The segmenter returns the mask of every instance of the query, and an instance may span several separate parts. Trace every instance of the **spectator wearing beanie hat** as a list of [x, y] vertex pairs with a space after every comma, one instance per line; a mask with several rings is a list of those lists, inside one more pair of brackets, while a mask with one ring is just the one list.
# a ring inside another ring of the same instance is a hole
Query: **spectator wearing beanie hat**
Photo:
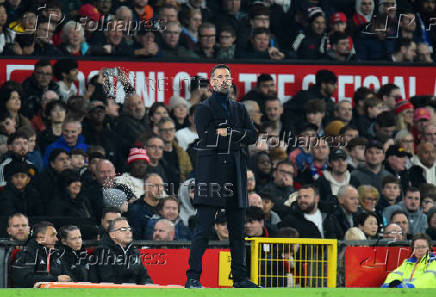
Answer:
[[402, 129], [405, 129], [409, 131], [413, 126], [414, 107], [412, 103], [410, 101], [406, 100], [401, 100], [396, 103], [395, 108], [395, 113], [397, 116], [397, 127], [398, 131]]
[[169, 106], [170, 115], [174, 121], [176, 126], [176, 131], [177, 131], [183, 128], [191, 126], [190, 125], [190, 123], [188, 119], [188, 111], [190, 107], [190, 103], [186, 101], [183, 97], [175, 95], [170, 98]]
[[103, 202], [105, 207], [113, 207], [119, 209], [121, 213], [126, 213], [128, 210], [128, 206], [127, 195], [122, 191], [118, 189], [114, 189], [108, 188], [107, 189], [103, 189]]
[[13, 161], [7, 164], [4, 168], [4, 172], [7, 184], [0, 195], [0, 216], [9, 216], [17, 212], [25, 214], [27, 216], [39, 216], [43, 215], [43, 205], [40, 199], [40, 195], [32, 185], [31, 183], [31, 179], [35, 172], [31, 166], [22, 160], [14, 159]]
[[90, 218], [95, 219], [90, 202], [84, 194], [80, 174], [71, 169], [66, 169], [60, 174], [59, 185], [60, 190], [50, 204], [52, 204], [47, 209], [47, 215], [51, 216], [74, 217], [79, 218]]
[[139, 199], [144, 193], [144, 180], [147, 175], [147, 169], [150, 159], [148, 155], [146, 150], [141, 148], [133, 148], [129, 150], [127, 171], [120, 176], [115, 177], [115, 182], [126, 186], [132, 191], [135, 197], [134, 200]]
[[74, 83], [78, 81], [78, 64], [76, 60], [70, 59], [62, 59], [57, 62], [53, 67], [54, 75], [58, 81], [59, 89], [59, 94], [63, 102], [67, 102], [67, 101], [70, 96], [74, 96], [78, 94], [78, 89]]

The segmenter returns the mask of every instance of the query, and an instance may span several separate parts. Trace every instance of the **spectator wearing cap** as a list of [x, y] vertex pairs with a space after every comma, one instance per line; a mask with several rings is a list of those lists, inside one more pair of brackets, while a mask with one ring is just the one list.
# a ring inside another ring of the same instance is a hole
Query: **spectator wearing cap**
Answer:
[[324, 69], [317, 71], [315, 78], [315, 85], [310, 86], [308, 90], [301, 90], [290, 100], [284, 104], [284, 112], [283, 119], [285, 119], [284, 126], [294, 126], [297, 122], [303, 121], [304, 109], [306, 102], [310, 99], [317, 98], [323, 100], [326, 105], [326, 113], [324, 119], [324, 123], [328, 123], [332, 120], [334, 111], [334, 104], [332, 97], [337, 87], [337, 76], [331, 71]]
[[366, 146], [364, 155], [365, 157], [366, 164], [359, 167], [351, 173], [351, 176], [356, 178], [354, 181], [353, 186], [358, 187], [361, 185], [365, 184], [374, 186], [380, 193], [382, 189], [382, 181], [385, 176], [392, 175], [383, 168], [383, 162], [385, 158], [383, 147], [381, 143], [375, 139], [371, 139]]
[[145, 149], [137, 148], [130, 149], [127, 161], [128, 165], [127, 167], [127, 171], [120, 176], [115, 177], [115, 182], [127, 186], [134, 193], [135, 199], [139, 199], [144, 193], [144, 180], [148, 173], [147, 169], [150, 162], [150, 159]]
[[62, 101], [67, 102], [69, 97], [72, 96], [78, 95], [78, 90], [75, 84], [78, 80], [78, 64], [76, 60], [70, 59], [63, 59], [57, 61], [53, 67], [54, 75], [58, 81], [59, 89], [59, 93]]
[[401, 202], [397, 203], [396, 205], [390, 206], [384, 209], [383, 214], [384, 220], [388, 221], [390, 217], [392, 222], [393, 215], [398, 211], [406, 212], [409, 226], [407, 234], [408, 233], [413, 235], [420, 232], [424, 232], [427, 228], [427, 216], [422, 211], [420, 207], [420, 192], [418, 188], [413, 187], [409, 187], [405, 192]]
[[1, 194], [0, 201], [0, 214], [3, 216], [9, 216], [17, 212], [25, 214], [27, 216], [40, 216], [44, 215], [43, 205], [40, 199], [40, 195], [36, 190], [31, 183], [32, 176], [35, 174], [35, 170], [28, 164], [25, 161], [16, 159], [4, 166], [4, 173], [7, 184]]
[[304, 32], [300, 32], [296, 37], [292, 44], [292, 49], [296, 54], [298, 58], [303, 59], [319, 59], [323, 57], [325, 53], [325, 49], [328, 37], [327, 38], [326, 29], [327, 27], [325, 14], [320, 7], [310, 7], [306, 12], [308, 20], [308, 27]]
[[175, 232], [174, 236], [174, 240], [191, 240], [191, 233], [188, 227], [184, 225], [183, 220], [179, 217], [180, 209], [180, 202], [176, 196], [167, 196], [159, 201], [157, 208], [158, 215], [156, 214], [148, 221], [147, 232], [147, 239], [154, 239], [153, 229], [155, 231], [155, 226], [159, 220], [165, 219], [170, 221], [174, 226]]
[[411, 182], [413, 186], [418, 187], [423, 183], [436, 184], [436, 156], [435, 147], [432, 143], [426, 142], [421, 142], [418, 146], [417, 154], [412, 158], [412, 162], [413, 166], [409, 169]]
[[127, 213], [128, 211], [129, 203], [127, 199], [127, 196], [122, 190], [113, 188], [104, 188], [103, 191], [103, 204], [105, 208], [114, 208], [119, 210], [121, 214]]
[[196, 105], [189, 107], [189, 114], [188, 116], [189, 126], [183, 128], [177, 131], [175, 135], [178, 141], [178, 143], [186, 152], [187, 150], [189, 145], [199, 138], [197, 132], [195, 124], [195, 119], [194, 117]]
[[248, 91], [241, 99], [241, 101], [250, 100], [256, 101], [258, 104], [262, 113], [265, 113], [265, 102], [267, 98], [272, 97], [277, 97], [277, 87], [275, 82], [273, 78], [270, 74], [262, 73], [257, 78], [256, 87], [252, 90]]
[[105, 40], [104, 39], [104, 34], [98, 30], [94, 29], [100, 24], [101, 15], [97, 8], [93, 5], [89, 3], [86, 3], [80, 6], [79, 12], [78, 10], [79, 22], [82, 24], [85, 31], [85, 38], [89, 45], [90, 44]]
[[400, 178], [402, 191], [404, 191], [411, 185], [410, 180], [410, 174], [408, 168], [407, 170], [407, 165], [412, 155], [403, 148], [397, 145], [391, 145], [388, 149], [385, 154], [385, 163], [384, 168], [389, 172], [395, 177]]
[[52, 66], [49, 60], [40, 60], [35, 64], [33, 74], [28, 77], [23, 81], [22, 86], [24, 90], [25, 94], [23, 102], [22, 112], [26, 117], [31, 118], [41, 109], [41, 99], [44, 94], [47, 90], [52, 90], [59, 94], [59, 88], [58, 84], [53, 81], [53, 71]]
[[113, 162], [117, 169], [124, 167], [125, 160], [121, 155], [121, 148], [124, 143], [124, 141], [116, 131], [115, 132], [113, 120], [107, 115], [105, 103], [98, 101], [91, 101], [88, 105], [87, 114], [83, 122], [83, 129], [82, 133], [85, 143], [89, 145], [98, 145], [103, 147], [109, 160]]
[[367, 146], [368, 140], [365, 138], [361, 137], [357, 137], [347, 142], [346, 148], [348, 153], [348, 158], [347, 160], [348, 164], [352, 169], [353, 170], [365, 164], [365, 155], [364, 155], [366, 144]]
[[324, 170], [322, 175], [314, 182], [319, 192], [320, 199], [323, 201], [328, 201], [335, 200], [332, 195], [336, 196], [338, 191], [341, 186], [346, 185], [351, 183], [355, 183], [354, 178], [356, 177], [352, 177], [347, 165], [347, 153], [343, 149], [339, 148], [332, 148], [329, 155], [328, 163], [328, 167]]
[[78, 148], [82, 148], [86, 153], [88, 146], [85, 142], [83, 135], [81, 134], [82, 130], [82, 125], [80, 121], [74, 120], [68, 120], [64, 122], [62, 128], [62, 136], [60, 137], [54, 142], [47, 147], [44, 156], [44, 168], [48, 167], [49, 163], [49, 156], [52, 151], [57, 148], [64, 148], [67, 152], [71, 152], [74, 149]]
[[417, 144], [422, 140], [426, 126], [430, 124], [431, 119], [431, 115], [429, 110], [424, 107], [420, 107], [422, 108], [416, 108], [414, 114], [414, 123], [413, 128], [411, 131], [412, 135], [413, 135], [415, 140], [415, 144]]
[[395, 112], [397, 120], [397, 129], [398, 131], [404, 129], [408, 131], [410, 131], [413, 126], [413, 122], [414, 108], [413, 104], [410, 101], [406, 100], [401, 100], [396, 103], [395, 108]]
[[[90, 197], [89, 198], [84, 195], [80, 174], [71, 169], [66, 169], [60, 174], [59, 185], [59, 191], [50, 203], [50, 207], [47, 208], [47, 216], [70, 217], [74, 217], [78, 219], [96, 219], [89, 201]], [[95, 225], [99, 222], [95, 221]]]
[[190, 125], [188, 117], [188, 112], [190, 105], [184, 98], [180, 96], [175, 95], [170, 98], [169, 106], [168, 106], [171, 118], [173, 119], [176, 125], [176, 129], [177, 131]]

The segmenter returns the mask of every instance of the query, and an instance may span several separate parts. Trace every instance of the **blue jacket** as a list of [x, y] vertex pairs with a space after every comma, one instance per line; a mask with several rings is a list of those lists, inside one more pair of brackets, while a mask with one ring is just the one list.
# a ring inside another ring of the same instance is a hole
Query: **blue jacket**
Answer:
[[77, 143], [74, 147], [70, 147], [66, 142], [62, 135], [54, 142], [47, 147], [45, 152], [43, 161], [44, 167], [45, 168], [49, 167], [49, 162], [48, 160], [51, 152], [55, 149], [61, 148], [67, 150], [65, 151], [70, 152], [74, 149], [83, 149], [86, 153], [88, 146], [84, 141], [84, 137], [80, 134], [78, 137]]

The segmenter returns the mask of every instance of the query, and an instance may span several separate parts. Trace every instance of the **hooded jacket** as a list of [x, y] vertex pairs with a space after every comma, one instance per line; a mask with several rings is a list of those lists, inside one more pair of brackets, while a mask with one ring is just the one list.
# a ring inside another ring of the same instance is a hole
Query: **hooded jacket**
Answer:
[[395, 205], [391, 206], [384, 209], [383, 214], [384, 219], [386, 222], [390, 222], [391, 217], [394, 212], [398, 210], [404, 211], [408, 214], [409, 228], [409, 233], [413, 235], [420, 232], [425, 232], [428, 226], [427, 221], [427, 216], [423, 213], [421, 209], [419, 209], [415, 212], [410, 212], [406, 207], [402, 201]]
[[103, 237], [100, 244], [93, 254], [97, 261], [94, 265], [90, 265], [90, 282], [108, 282], [120, 284], [123, 283], [134, 283], [140, 285], [149, 284], [153, 283], [145, 267], [142, 262], [142, 258], [138, 249], [134, 248], [131, 242], [126, 248], [124, 248], [117, 244], [109, 237]]
[[195, 215], [197, 211], [192, 204], [192, 201], [189, 195], [189, 187], [191, 183], [194, 184], [195, 180], [196, 179], [192, 178], [187, 180], [180, 186], [179, 191], [179, 195], [178, 195], [180, 202], [180, 206], [179, 204], [180, 211], [179, 216], [180, 218], [183, 222], [185, 226], [189, 226], [189, 219], [190, 217]]
[[17, 256], [12, 266], [12, 279], [15, 287], [26, 288], [32, 288], [36, 282], [56, 282], [59, 275], [67, 275], [68, 273], [63, 258], [63, 254], [57, 249], [48, 250], [48, 248], [37, 243], [36, 239], [31, 239], [26, 247], [22, 251], [18, 252]]

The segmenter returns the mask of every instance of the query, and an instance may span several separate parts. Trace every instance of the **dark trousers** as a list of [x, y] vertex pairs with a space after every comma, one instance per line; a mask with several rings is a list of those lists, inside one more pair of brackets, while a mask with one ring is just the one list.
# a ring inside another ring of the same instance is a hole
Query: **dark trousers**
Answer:
[[[229, 239], [231, 255], [231, 269], [234, 281], [239, 281], [247, 279], [245, 244], [244, 238], [245, 234], [245, 220], [246, 208], [226, 208], [227, 226], [229, 233]], [[191, 242], [190, 257], [189, 262], [190, 268], [187, 272], [188, 279], [195, 279], [199, 280], [202, 272], [202, 257], [207, 247], [211, 229], [214, 224], [215, 216], [218, 208], [206, 206], [200, 206], [197, 210], [195, 226], [193, 237]]]

